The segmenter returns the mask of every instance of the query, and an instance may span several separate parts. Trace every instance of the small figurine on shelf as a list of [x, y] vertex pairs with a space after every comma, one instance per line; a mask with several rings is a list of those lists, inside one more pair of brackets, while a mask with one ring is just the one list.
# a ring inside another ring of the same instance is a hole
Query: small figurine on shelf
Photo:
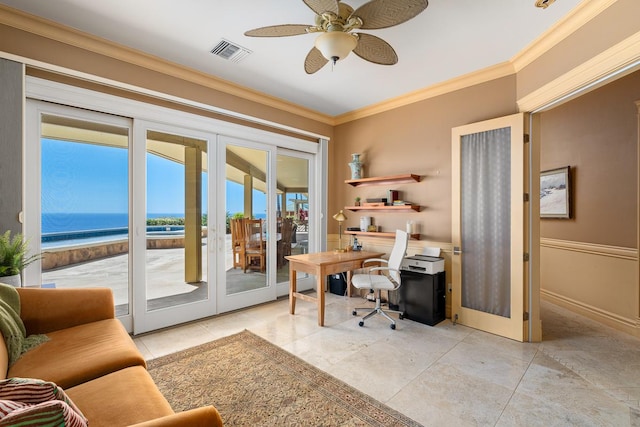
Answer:
[[361, 198], [359, 197], [355, 197], [354, 207], [355, 206], [360, 206]]

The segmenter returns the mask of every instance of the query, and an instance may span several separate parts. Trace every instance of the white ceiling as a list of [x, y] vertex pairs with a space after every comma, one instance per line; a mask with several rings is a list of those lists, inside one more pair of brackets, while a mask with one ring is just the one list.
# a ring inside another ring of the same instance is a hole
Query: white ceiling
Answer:
[[[0, 0], [4, 4], [204, 72], [332, 116], [358, 109], [511, 59], [578, 5], [583, 0], [559, 0], [546, 9], [535, 8], [533, 0], [430, 0], [428, 8], [414, 19], [392, 28], [366, 31], [384, 39], [392, 45], [398, 54], [399, 62], [393, 66], [374, 65], [352, 54], [332, 68], [330, 63], [314, 75], [307, 75], [302, 65], [317, 36], [312, 34], [279, 38], [257, 38], [244, 36], [245, 30], [276, 24], [314, 24], [314, 13], [300, 0], [118, 0], [98, 1], [76, 0]], [[222, 37], [252, 51], [251, 55], [236, 64], [213, 55], [209, 52]], [[347, 0], [355, 9], [367, 0]]]

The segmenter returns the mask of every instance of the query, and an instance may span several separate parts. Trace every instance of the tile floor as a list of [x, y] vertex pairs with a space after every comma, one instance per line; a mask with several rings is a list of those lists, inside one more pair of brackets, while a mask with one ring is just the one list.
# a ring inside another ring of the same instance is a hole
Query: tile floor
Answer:
[[407, 320], [400, 321], [394, 332], [380, 315], [373, 318], [362, 329], [351, 313], [351, 307], [362, 305], [363, 300], [327, 294], [325, 327], [318, 327], [315, 306], [299, 300], [294, 317], [288, 314], [287, 299], [136, 337], [135, 342], [148, 360], [246, 329], [253, 332], [403, 413], [426, 426], [640, 426], [640, 340], [545, 302], [542, 311], [544, 342], [539, 344], [519, 343], [445, 321], [434, 327]]

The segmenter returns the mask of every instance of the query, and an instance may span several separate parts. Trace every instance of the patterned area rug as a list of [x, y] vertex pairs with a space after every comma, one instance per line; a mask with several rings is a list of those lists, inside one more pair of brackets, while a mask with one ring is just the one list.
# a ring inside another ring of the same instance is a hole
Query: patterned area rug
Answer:
[[176, 412], [210, 404], [218, 409], [226, 426], [408, 426], [421, 427], [418, 423], [353, 388], [250, 332], [245, 331], [190, 349], [149, 361], [148, 369], [160, 389]]

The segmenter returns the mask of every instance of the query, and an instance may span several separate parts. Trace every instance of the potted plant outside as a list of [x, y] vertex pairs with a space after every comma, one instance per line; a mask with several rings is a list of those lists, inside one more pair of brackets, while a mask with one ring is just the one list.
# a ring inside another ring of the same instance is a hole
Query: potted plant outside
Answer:
[[0, 236], [0, 282], [18, 287], [21, 287], [21, 273], [23, 269], [33, 262], [40, 258], [40, 255], [28, 255], [28, 241], [24, 240], [22, 235], [18, 233], [11, 238], [11, 231], [7, 231]]

